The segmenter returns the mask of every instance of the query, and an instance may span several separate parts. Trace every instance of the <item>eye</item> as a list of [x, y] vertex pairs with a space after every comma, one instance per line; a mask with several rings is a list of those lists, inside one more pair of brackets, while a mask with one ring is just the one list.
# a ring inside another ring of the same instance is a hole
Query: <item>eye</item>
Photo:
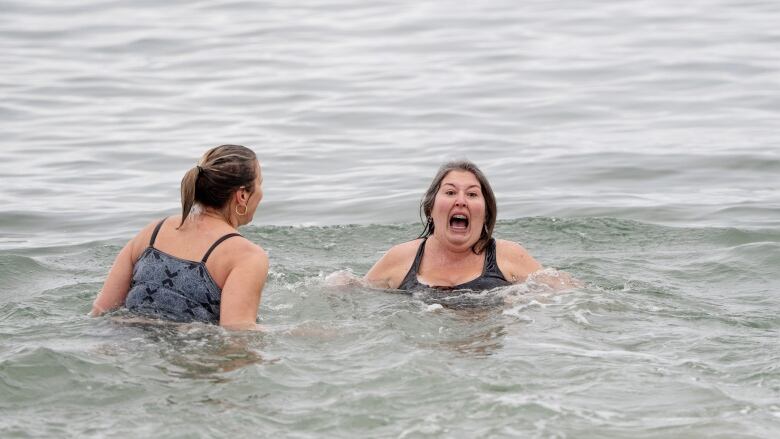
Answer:
[[445, 195], [451, 196], [455, 194], [455, 191], [451, 189], [448, 189], [444, 191]]
[[468, 193], [468, 195], [470, 198], [476, 198], [480, 195], [476, 192], [472, 192]]

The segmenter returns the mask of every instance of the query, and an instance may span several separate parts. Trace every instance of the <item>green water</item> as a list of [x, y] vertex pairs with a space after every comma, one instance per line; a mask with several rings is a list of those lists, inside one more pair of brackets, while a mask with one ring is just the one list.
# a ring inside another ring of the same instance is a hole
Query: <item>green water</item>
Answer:
[[121, 241], [0, 253], [5, 284], [0, 307], [0, 405], [4, 414], [4, 437], [109, 436], [197, 437], [239, 435], [299, 437], [628, 437], [772, 437], [780, 416], [780, 349], [776, 267], [780, 257], [780, 234], [774, 231], [709, 228], [673, 228], [607, 218], [556, 219], [538, 217], [499, 222], [496, 235], [524, 243], [544, 264], [572, 273], [587, 286], [561, 295], [531, 283], [500, 290], [506, 305], [456, 310], [431, 306], [429, 300], [357, 287], [330, 287], [324, 277], [340, 269], [362, 274], [388, 245], [413, 237], [420, 226], [246, 227], [245, 236], [266, 246], [273, 262], [259, 317], [267, 331], [259, 334], [231, 334], [207, 325], [169, 325], [129, 322], [123, 312], [95, 320], [85, 316]]
[[[487, 438], [780, 438], [780, 105], [780, 58], [777, 53], [780, 11], [775, 0], [478, 1], [457, 3], [439, 0], [166, 1], [86, 0], [71, 2], [0, 0], [0, 347], [0, 438], [96, 437]], [[264, 333], [234, 334], [203, 325], [169, 326], [128, 321], [124, 313], [91, 320], [86, 315], [118, 250], [144, 225], [177, 212], [180, 179], [206, 149], [224, 143], [246, 144], [258, 152], [264, 175], [264, 199], [245, 235], [270, 253], [271, 269], [258, 316]], [[415, 296], [332, 285], [333, 273], [361, 275], [392, 245], [417, 237], [418, 201], [442, 161], [466, 157], [476, 162], [488, 177], [499, 201], [497, 237], [521, 242], [543, 265], [575, 275], [585, 286], [559, 295], [532, 281], [489, 293], [449, 297]]]

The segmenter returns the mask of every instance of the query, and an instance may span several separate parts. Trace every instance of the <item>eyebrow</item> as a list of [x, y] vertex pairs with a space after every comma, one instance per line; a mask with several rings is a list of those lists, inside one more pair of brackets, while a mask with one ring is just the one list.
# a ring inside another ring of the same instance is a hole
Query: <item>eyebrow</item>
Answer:
[[[481, 186], [477, 184], [473, 184], [471, 185], [466, 187], [466, 189], [477, 188], [481, 189]], [[449, 185], [457, 188], [457, 186], [455, 184], [447, 182], [442, 184], [442, 187]]]

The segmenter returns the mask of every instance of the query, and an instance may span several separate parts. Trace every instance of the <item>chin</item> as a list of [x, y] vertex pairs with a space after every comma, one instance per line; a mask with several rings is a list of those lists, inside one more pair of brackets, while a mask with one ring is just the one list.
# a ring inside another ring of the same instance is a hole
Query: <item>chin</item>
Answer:
[[477, 240], [470, 236], [458, 234], [458, 235], [447, 234], [447, 239], [450, 243], [461, 246], [470, 246], [474, 244]]

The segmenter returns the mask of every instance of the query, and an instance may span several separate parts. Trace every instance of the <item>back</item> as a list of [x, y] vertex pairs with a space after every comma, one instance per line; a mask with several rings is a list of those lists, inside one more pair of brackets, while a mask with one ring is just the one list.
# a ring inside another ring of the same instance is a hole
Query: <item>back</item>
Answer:
[[181, 322], [195, 321], [218, 324], [220, 320], [221, 291], [205, 264], [214, 250], [227, 239], [241, 235], [234, 233], [227, 233], [214, 242], [205, 253], [200, 261], [184, 259], [167, 253], [154, 246], [165, 219], [155, 227], [147, 247], [137, 260], [133, 269], [130, 287], [125, 304], [128, 309], [139, 314]]

